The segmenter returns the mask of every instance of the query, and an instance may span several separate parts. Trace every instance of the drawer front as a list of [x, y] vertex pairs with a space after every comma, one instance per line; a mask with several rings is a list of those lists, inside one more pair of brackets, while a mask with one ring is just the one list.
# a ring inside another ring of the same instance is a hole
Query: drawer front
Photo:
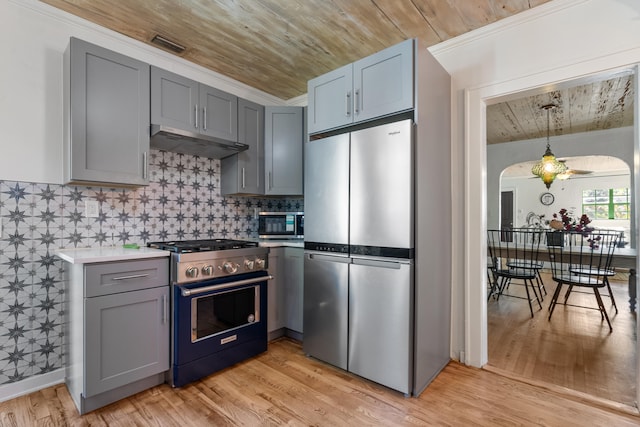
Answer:
[[169, 258], [167, 257], [149, 259], [92, 264], [85, 266], [85, 297], [91, 297], [138, 290], [161, 286], [165, 286], [169, 284]]

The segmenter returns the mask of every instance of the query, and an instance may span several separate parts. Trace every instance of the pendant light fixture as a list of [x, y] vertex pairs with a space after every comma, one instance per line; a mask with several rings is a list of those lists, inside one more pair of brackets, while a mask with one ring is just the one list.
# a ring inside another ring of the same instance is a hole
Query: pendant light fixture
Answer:
[[549, 189], [557, 175], [566, 172], [568, 168], [564, 163], [557, 160], [555, 156], [551, 151], [550, 146], [550, 138], [549, 134], [550, 130], [550, 122], [549, 115], [551, 109], [556, 108], [556, 105], [552, 104], [548, 104], [541, 107], [541, 108], [546, 110], [547, 114], [547, 137], [546, 150], [542, 157], [542, 159], [532, 167], [531, 172], [543, 180], [548, 190]]

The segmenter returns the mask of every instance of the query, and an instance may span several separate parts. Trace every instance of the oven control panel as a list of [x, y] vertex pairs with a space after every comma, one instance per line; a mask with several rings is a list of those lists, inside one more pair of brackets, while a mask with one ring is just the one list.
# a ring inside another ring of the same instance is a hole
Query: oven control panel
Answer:
[[267, 269], [267, 256], [259, 255], [247, 255], [243, 256], [216, 259], [187, 261], [178, 264], [176, 282], [179, 283], [185, 283], [210, 279], [263, 270]]

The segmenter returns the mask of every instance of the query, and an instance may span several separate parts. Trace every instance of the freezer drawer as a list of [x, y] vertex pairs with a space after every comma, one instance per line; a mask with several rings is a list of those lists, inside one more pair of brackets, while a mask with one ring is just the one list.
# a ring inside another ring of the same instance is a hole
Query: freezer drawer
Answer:
[[303, 326], [304, 332], [303, 351], [308, 355], [343, 369], [347, 370], [348, 330], [348, 286], [349, 258], [345, 256], [334, 256], [305, 252], [304, 263], [304, 299]]
[[349, 347], [348, 370], [356, 374], [406, 394], [411, 393], [412, 383], [412, 349], [413, 265], [409, 263], [402, 263], [353, 259], [349, 275], [350, 284], [349, 291]]

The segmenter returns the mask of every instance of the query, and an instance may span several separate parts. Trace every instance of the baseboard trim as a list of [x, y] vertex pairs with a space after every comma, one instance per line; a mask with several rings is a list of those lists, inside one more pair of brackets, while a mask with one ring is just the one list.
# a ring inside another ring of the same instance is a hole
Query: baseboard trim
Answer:
[[524, 377], [490, 365], [484, 365], [482, 369], [499, 375], [553, 392], [575, 401], [607, 410], [619, 412], [638, 417], [640, 413], [637, 407], [594, 396], [589, 394], [553, 384]]
[[33, 376], [21, 381], [15, 383], [11, 383], [0, 386], [0, 402], [2, 402], [21, 396], [32, 393], [51, 386], [59, 384], [64, 382], [65, 372], [64, 367], [57, 370], [39, 375]]

